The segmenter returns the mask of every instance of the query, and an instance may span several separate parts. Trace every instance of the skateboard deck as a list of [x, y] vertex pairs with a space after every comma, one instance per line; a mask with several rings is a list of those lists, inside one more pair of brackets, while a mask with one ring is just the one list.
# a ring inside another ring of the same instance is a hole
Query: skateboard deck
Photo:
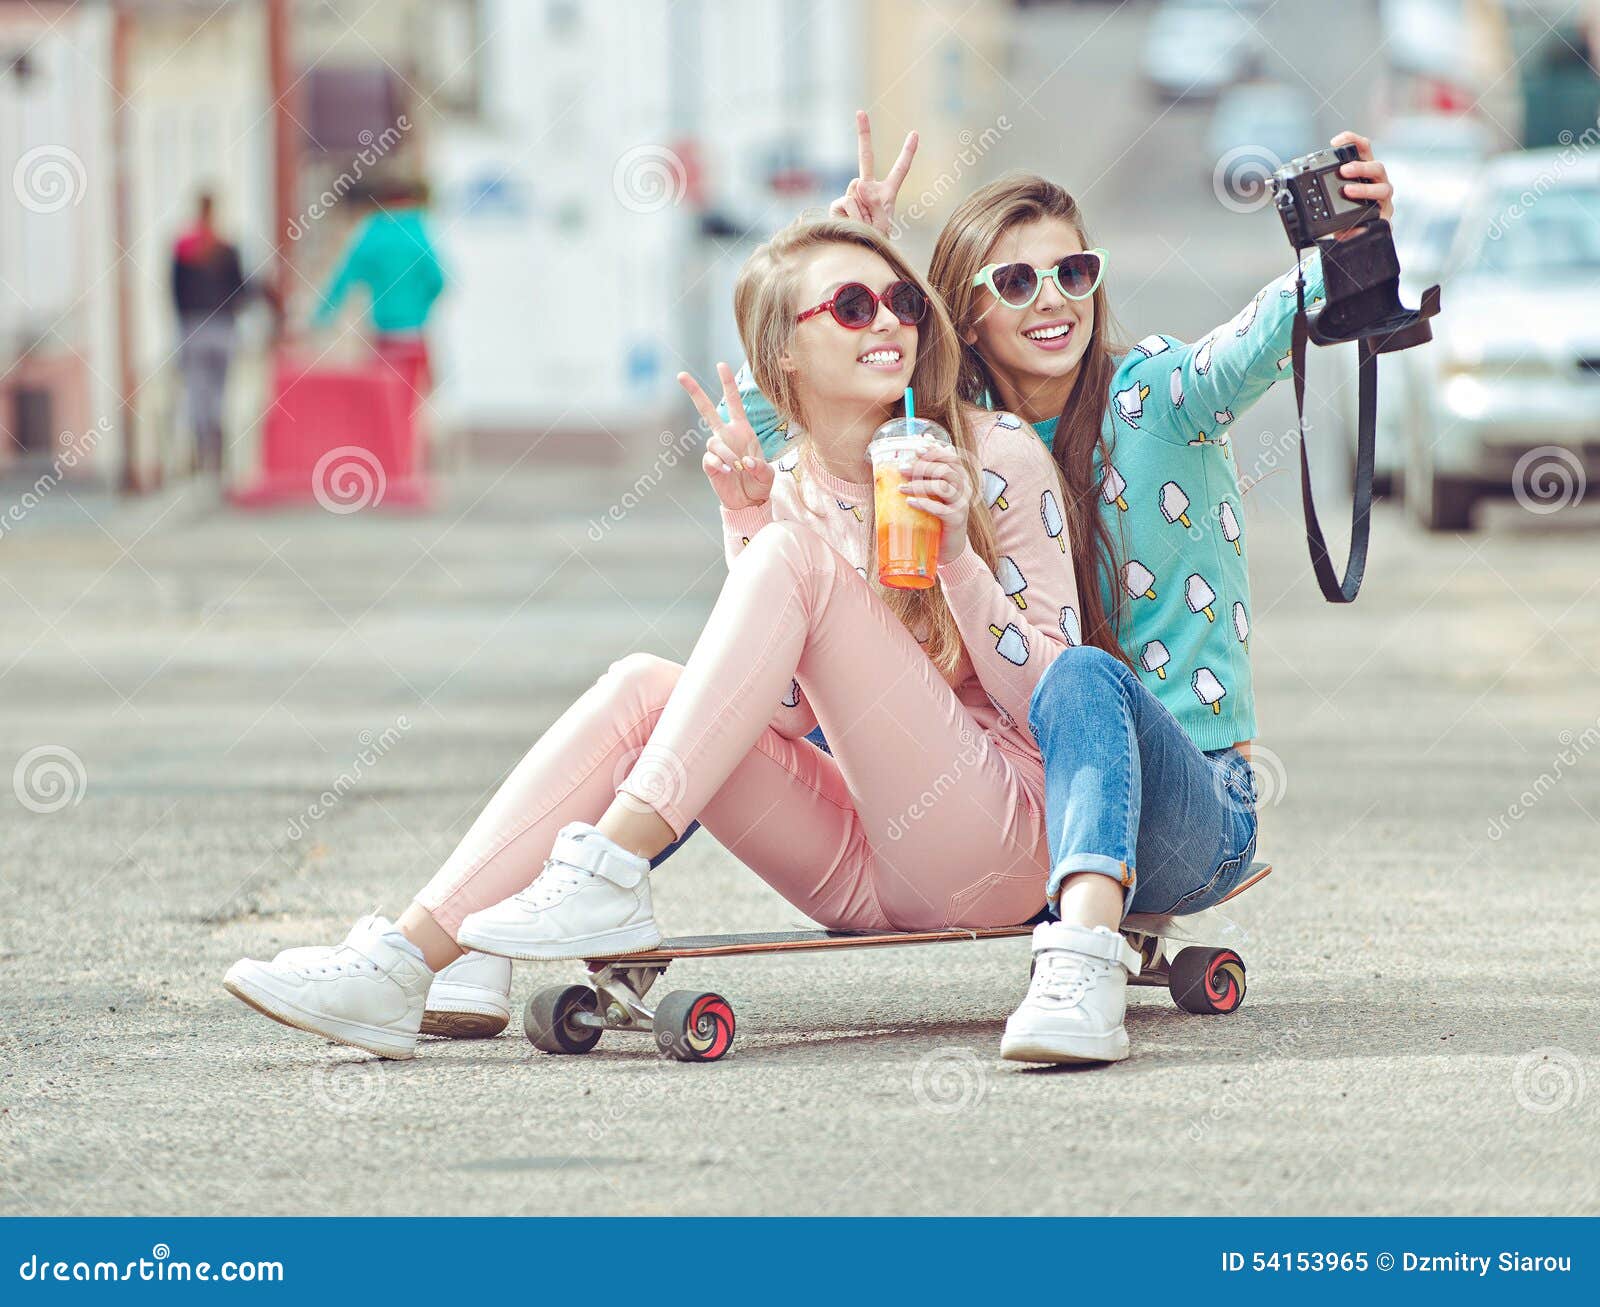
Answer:
[[[665, 939], [655, 949], [603, 961], [633, 965], [663, 963], [681, 959], [848, 948], [872, 948], [1031, 936], [1033, 924], [1013, 926], [965, 929], [961, 928], [914, 932], [850, 932], [819, 930], [804, 930], [675, 937]], [[1265, 878], [1273, 870], [1267, 862], [1252, 863], [1244, 880], [1215, 905], [1189, 917], [1171, 917], [1131, 913], [1123, 922], [1122, 933], [1150, 936], [1188, 943], [1200, 942], [1201, 935], [1191, 924]]]
[[[543, 1052], [577, 1054], [591, 1051], [606, 1030], [649, 1031], [664, 1054], [685, 1061], [716, 1061], [731, 1048], [735, 1027], [732, 1005], [719, 994], [681, 990], [668, 993], [654, 1008], [646, 1003], [647, 992], [673, 961], [700, 958], [937, 944], [1030, 936], [1033, 924], [1002, 927], [904, 932], [854, 932], [803, 930], [665, 938], [654, 950], [586, 961], [588, 984], [551, 987], [532, 996], [524, 1012], [524, 1029], [530, 1041]], [[1210, 913], [1271, 874], [1270, 863], [1252, 863], [1243, 881], [1213, 907], [1183, 918], [1132, 913], [1122, 922], [1121, 933], [1140, 958], [1140, 974], [1129, 978], [1130, 985], [1167, 987], [1180, 1008], [1198, 1014], [1221, 1014], [1237, 1010], [1245, 994], [1245, 966], [1236, 950], [1207, 942]], [[1168, 944], [1186, 945], [1174, 954]]]

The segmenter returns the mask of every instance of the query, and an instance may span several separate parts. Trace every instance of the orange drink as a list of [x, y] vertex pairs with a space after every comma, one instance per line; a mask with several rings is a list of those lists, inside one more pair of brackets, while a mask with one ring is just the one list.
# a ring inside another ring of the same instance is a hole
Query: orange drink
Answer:
[[938, 424], [922, 418], [896, 418], [879, 428], [868, 448], [873, 468], [877, 571], [880, 583], [891, 588], [923, 589], [934, 586], [943, 527], [939, 518], [910, 504], [899, 488], [908, 477], [925, 440], [930, 437], [950, 443], [949, 434]]

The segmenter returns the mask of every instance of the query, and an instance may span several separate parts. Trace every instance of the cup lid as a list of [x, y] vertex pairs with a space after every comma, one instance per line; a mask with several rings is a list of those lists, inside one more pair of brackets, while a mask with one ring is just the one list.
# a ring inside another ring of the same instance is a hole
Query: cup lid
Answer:
[[924, 417], [915, 417], [908, 422], [904, 417], [897, 417], [883, 424], [875, 431], [872, 443], [876, 444], [881, 441], [904, 440], [919, 440], [926, 437], [931, 437], [948, 444], [953, 443], [951, 435], [940, 423]]

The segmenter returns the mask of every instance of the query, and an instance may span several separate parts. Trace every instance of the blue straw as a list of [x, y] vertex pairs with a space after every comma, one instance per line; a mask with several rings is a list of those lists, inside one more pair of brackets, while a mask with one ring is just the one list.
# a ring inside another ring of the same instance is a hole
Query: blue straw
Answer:
[[913, 389], [908, 386], [905, 391], [904, 399], [906, 428], [908, 436], [914, 432], [915, 415]]

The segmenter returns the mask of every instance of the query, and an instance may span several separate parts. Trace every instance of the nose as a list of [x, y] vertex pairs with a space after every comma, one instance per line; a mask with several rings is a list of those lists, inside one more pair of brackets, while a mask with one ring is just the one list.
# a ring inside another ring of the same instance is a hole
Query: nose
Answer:
[[1048, 315], [1064, 310], [1068, 301], [1059, 289], [1054, 277], [1045, 277], [1041, 279], [1039, 294], [1033, 306], [1036, 311]]
[[880, 299], [878, 303], [876, 313], [870, 328], [874, 333], [885, 334], [891, 332], [900, 325], [899, 320], [892, 311], [886, 299]]

